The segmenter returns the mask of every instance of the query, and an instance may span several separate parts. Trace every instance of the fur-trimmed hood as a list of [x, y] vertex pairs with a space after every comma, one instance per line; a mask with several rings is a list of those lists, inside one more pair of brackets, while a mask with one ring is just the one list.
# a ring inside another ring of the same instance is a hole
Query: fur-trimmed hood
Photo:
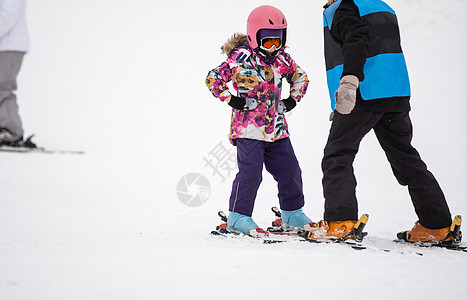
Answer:
[[221, 52], [229, 57], [232, 52], [243, 45], [247, 42], [247, 36], [246, 34], [238, 33], [234, 33], [221, 47]]

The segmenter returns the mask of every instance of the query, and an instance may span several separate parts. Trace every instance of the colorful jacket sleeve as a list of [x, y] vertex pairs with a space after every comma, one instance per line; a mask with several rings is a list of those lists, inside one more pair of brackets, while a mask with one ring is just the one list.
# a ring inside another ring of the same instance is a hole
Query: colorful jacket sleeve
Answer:
[[288, 54], [285, 54], [284, 57], [286, 61], [286, 66], [284, 70], [280, 70], [286, 74], [285, 78], [290, 85], [290, 96], [294, 97], [298, 102], [302, 99], [306, 92], [308, 87], [309, 81], [306, 72], [299, 66], [295, 62]]
[[236, 73], [238, 66], [232, 58], [229, 58], [219, 66], [208, 73], [205, 83], [213, 95], [223, 101], [231, 95], [227, 83], [230, 82]]

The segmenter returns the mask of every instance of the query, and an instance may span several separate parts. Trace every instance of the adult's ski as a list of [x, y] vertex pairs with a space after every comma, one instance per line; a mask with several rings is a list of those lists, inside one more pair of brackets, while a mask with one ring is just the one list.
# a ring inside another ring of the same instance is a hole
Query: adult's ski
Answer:
[[449, 250], [467, 252], [467, 246], [461, 246], [460, 243], [462, 239], [462, 233], [460, 229], [461, 227], [462, 219], [461, 215], [456, 215], [450, 227], [450, 231], [446, 237], [442, 240], [438, 242], [421, 242], [413, 241], [409, 240], [407, 232], [408, 231], [400, 232], [396, 235], [398, 239], [394, 240], [395, 243], [402, 244], [424, 248], [434, 248], [432, 247], [443, 248]]
[[56, 154], [84, 154], [85, 152], [81, 150], [56, 149], [49, 149], [42, 147], [24, 147], [18, 146], [20, 147], [14, 146], [0, 146], [0, 152], [21, 153], [35, 153]]

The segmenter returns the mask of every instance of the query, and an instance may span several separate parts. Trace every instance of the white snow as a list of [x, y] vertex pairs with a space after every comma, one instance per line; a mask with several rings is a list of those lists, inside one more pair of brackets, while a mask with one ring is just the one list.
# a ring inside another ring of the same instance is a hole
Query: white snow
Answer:
[[[219, 143], [233, 154], [236, 149], [227, 142], [230, 108], [215, 99], [204, 85], [205, 74], [225, 59], [218, 48], [233, 32], [244, 32], [248, 13], [264, 1], [198, 1], [44, 0], [28, 2], [28, 17], [33, 49], [26, 57], [20, 74], [18, 94], [21, 114], [27, 133], [36, 133], [35, 142], [49, 148], [85, 150], [86, 155], [64, 155], [0, 153], [0, 299], [321, 299], [412, 299], [467, 298], [467, 254], [441, 249], [415, 249], [391, 243], [397, 232], [411, 228], [416, 219], [406, 188], [398, 185], [373, 134], [366, 136], [355, 163], [360, 212], [370, 214], [368, 243], [398, 249], [402, 252], [355, 251], [344, 246], [297, 243], [265, 245], [251, 241], [236, 241], [213, 238], [208, 234], [219, 222], [217, 210], [226, 210], [234, 171], [222, 170], [225, 180], [205, 163]], [[397, 12], [413, 90], [412, 115], [414, 126], [414, 144], [442, 186], [453, 214], [467, 215], [467, 120], [466, 73], [467, 1], [387, 0]], [[322, 218], [323, 208], [320, 162], [329, 127], [329, 103], [325, 81], [322, 30], [322, 1], [271, 1], [266, 2], [280, 8], [287, 15], [289, 53], [307, 72], [311, 80], [309, 93], [288, 118], [294, 147], [302, 168], [306, 200], [305, 212], [316, 221]], [[192, 172], [202, 173], [212, 185], [208, 202], [199, 207], [187, 207], [177, 199], [176, 186], [181, 177]], [[274, 219], [270, 207], [277, 204], [277, 188], [271, 176], [266, 173], [259, 191], [253, 218], [265, 228]]]

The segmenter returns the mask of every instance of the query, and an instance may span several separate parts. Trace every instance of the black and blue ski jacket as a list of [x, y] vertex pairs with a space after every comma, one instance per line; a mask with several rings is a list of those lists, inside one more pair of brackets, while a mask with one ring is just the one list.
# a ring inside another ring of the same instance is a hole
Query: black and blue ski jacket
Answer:
[[[400, 42], [400, 37], [397, 19], [394, 10], [381, 0], [339, 0], [324, 9], [324, 38], [327, 79], [332, 109], [335, 109], [334, 93], [338, 89], [340, 78], [349, 74], [357, 76], [360, 81], [357, 104], [364, 105], [378, 109], [399, 111], [404, 110], [409, 110], [410, 86], [407, 68]], [[362, 102], [372, 102], [367, 104]]]

